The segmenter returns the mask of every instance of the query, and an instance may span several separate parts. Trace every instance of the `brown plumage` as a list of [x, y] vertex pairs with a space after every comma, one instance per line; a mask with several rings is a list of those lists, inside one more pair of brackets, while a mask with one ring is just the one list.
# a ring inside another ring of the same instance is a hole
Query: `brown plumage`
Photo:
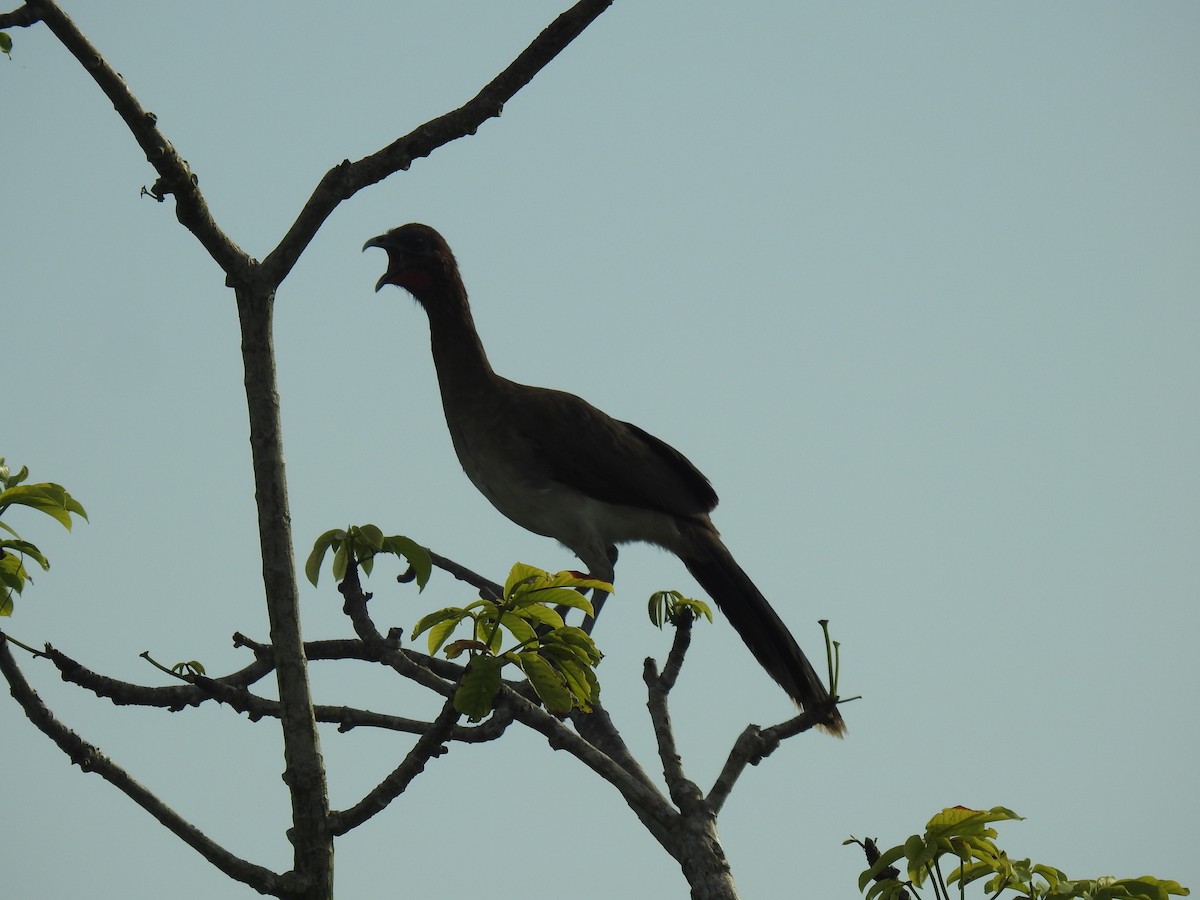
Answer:
[[556, 539], [574, 551], [595, 578], [612, 581], [616, 544], [638, 541], [653, 543], [677, 555], [730, 621], [758, 661], [798, 705], [823, 717], [823, 727], [840, 736], [845, 725], [824, 685], [778, 615], [726, 549], [708, 515], [718, 498], [706, 478], [678, 451], [634, 425], [610, 417], [573, 394], [514, 383], [493, 372], [475, 328], [457, 263], [444, 238], [429, 226], [409, 223], [370, 240], [363, 246], [383, 248], [388, 254], [388, 267], [375, 289], [391, 283], [408, 290], [428, 314], [434, 360], [446, 417], [455, 450], [468, 477], [500, 512], [526, 529]]

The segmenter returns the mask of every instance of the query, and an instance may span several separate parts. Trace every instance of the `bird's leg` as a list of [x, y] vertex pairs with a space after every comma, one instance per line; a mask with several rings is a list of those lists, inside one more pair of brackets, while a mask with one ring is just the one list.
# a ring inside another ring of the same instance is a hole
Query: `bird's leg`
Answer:
[[[618, 552], [616, 546], [609, 546], [606, 552], [607, 560], [606, 571], [602, 572], [595, 571], [597, 567], [589, 565], [588, 577], [607, 582], [611, 584], [615, 577], [615, 568]], [[585, 617], [582, 626], [584, 632], [590, 634], [601, 609], [609, 595], [609, 593], [597, 589], [592, 592], [592, 600], [593, 614]], [[570, 611], [570, 607], [560, 605], [556, 607], [556, 613], [565, 618]], [[578, 588], [579, 593], [586, 593], [587, 588]]]
[[[582, 627], [585, 633], [590, 634], [604, 604], [609, 596], [608, 592], [595, 589], [592, 595], [593, 616], [585, 617]], [[615, 579], [615, 566], [618, 556], [618, 551], [616, 545], [610, 545], [607, 549], [609, 577], [601, 579], [612, 583]]]

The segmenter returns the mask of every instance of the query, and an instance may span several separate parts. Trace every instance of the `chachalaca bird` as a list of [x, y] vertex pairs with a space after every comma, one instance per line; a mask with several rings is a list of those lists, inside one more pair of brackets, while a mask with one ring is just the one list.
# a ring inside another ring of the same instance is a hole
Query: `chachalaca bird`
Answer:
[[457, 263], [446, 241], [431, 227], [413, 222], [366, 241], [363, 249], [379, 247], [388, 253], [388, 266], [375, 291], [390, 283], [408, 291], [428, 313], [434, 361], [445, 414], [454, 447], [468, 478], [500, 512], [529, 531], [556, 539], [577, 555], [594, 578], [612, 582], [617, 544], [644, 540], [674, 553], [721, 609], [758, 661], [798, 705], [821, 718], [825, 729], [841, 735], [845, 725], [825, 686], [775, 611], [726, 549], [708, 515], [718, 500], [707, 479], [678, 451], [634, 425], [612, 418], [573, 394], [515, 383], [493, 372], [477, 333]]

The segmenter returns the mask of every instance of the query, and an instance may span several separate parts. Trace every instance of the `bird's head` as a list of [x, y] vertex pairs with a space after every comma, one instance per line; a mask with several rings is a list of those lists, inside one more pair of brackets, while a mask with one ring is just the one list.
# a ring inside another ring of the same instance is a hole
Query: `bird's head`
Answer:
[[424, 303], [441, 290], [454, 284], [458, 279], [457, 264], [447, 243], [437, 231], [427, 225], [411, 223], [393, 229], [366, 242], [362, 250], [374, 247], [384, 249], [388, 255], [388, 268], [376, 283], [376, 292], [387, 284], [394, 284], [409, 291], [419, 301]]

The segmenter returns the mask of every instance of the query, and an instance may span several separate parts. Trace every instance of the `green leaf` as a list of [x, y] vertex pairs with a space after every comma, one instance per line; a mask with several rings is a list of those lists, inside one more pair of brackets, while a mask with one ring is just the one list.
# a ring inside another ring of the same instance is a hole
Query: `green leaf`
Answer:
[[404, 557], [413, 570], [419, 590], [423, 590], [431, 575], [432, 569], [432, 561], [428, 551], [414, 541], [406, 537], [397, 535], [384, 538], [382, 544], [382, 551]]
[[551, 652], [556, 648], [545, 647], [542, 652], [543, 657], [547, 658], [565, 680], [567, 687], [574, 699], [574, 704], [585, 712], [590, 711], [593, 703], [599, 698], [600, 686], [593, 668], [573, 657], [560, 657]]
[[462, 620], [462, 616], [453, 616], [444, 619], [431, 627], [427, 642], [430, 655], [436, 654], [438, 650], [456, 629]]
[[361, 538], [366, 547], [376, 551], [382, 550], [384, 539], [382, 531], [376, 526], [372, 524], [367, 524], [360, 526], [356, 526], [351, 529], [352, 534]]
[[975, 810], [960, 806], [944, 809], [929, 820], [926, 827], [927, 839], [941, 837], [985, 835], [991, 837], [995, 836], [994, 830], [984, 827], [991, 822], [1023, 819], [1019, 815], [1003, 807], [994, 807], [989, 810]]
[[584, 589], [598, 589], [612, 593], [612, 585], [575, 572], [563, 571], [552, 575], [543, 570], [518, 562], [513, 567], [505, 583], [504, 594], [505, 598], [519, 596], [531, 591], [538, 591], [559, 588]]
[[547, 573], [543, 570], [518, 562], [512, 567], [504, 585], [504, 597], [511, 596], [518, 585], [524, 583], [531, 583], [541, 578], [545, 578]]
[[62, 524], [69, 532], [72, 527], [71, 512], [76, 513], [86, 520], [87, 516], [80, 504], [72, 498], [61, 485], [50, 483], [15, 486], [0, 492], [0, 512], [10, 505], [23, 505], [43, 512]]
[[350, 557], [350, 553], [348, 549], [350, 544], [350, 540], [344, 540], [337, 545], [332, 564], [332, 574], [336, 582], [343, 581], [348, 570]]
[[525, 619], [511, 612], [503, 612], [500, 618], [500, 624], [511, 633], [517, 642], [524, 645], [536, 641], [537, 637], [535, 630]]
[[648, 614], [652, 624], [661, 629], [666, 622], [677, 626], [685, 614], [690, 614], [694, 620], [704, 616], [709, 622], [713, 622], [711, 607], [702, 601], [686, 597], [678, 591], [670, 590], [654, 592], [648, 600]]
[[452, 607], [446, 607], [422, 617], [415, 627], [412, 635], [414, 639], [427, 630], [431, 631], [428, 639], [429, 651], [431, 655], [435, 654], [444, 642], [467, 614], [464, 609]]
[[501, 685], [501, 668], [503, 663], [495, 658], [486, 656], [477, 656], [472, 659], [454, 696], [454, 707], [471, 721], [479, 721], [492, 711], [495, 697]]
[[566, 689], [565, 679], [536, 651], [528, 651], [517, 654], [518, 663], [531, 685], [547, 709], [552, 713], [561, 714], [569, 713], [573, 705], [571, 693]]
[[592, 605], [585, 595], [573, 589], [555, 587], [532, 588], [520, 593], [518, 602], [525, 603], [539, 603], [557, 606], [559, 605], [582, 610], [589, 616], [595, 614]]
[[[29, 473], [27, 466], [23, 466], [16, 475], [10, 475], [7, 465], [0, 468], [0, 481], [2, 481], [5, 488], [14, 487], [26, 480]], [[3, 463], [3, 458], [0, 458], [0, 463]]]
[[0, 581], [18, 593], [22, 592], [25, 582], [29, 580], [28, 574], [24, 567], [22, 558], [11, 554], [0, 557]]
[[345, 537], [345, 532], [341, 529], [331, 529], [317, 538], [305, 564], [305, 575], [315, 588], [318, 582], [320, 567], [329, 548], [341, 542]]
[[565, 624], [563, 618], [553, 608], [537, 604], [516, 608], [512, 615], [519, 616], [536, 624], [554, 629], [562, 628]]
[[12, 41], [10, 36], [4, 32], [0, 32], [0, 51], [11, 57]]
[[0, 541], [0, 551], [8, 550], [17, 552], [27, 557], [31, 558], [39, 564], [43, 570], [49, 570], [49, 563], [34, 544], [22, 540]]
[[[880, 872], [892, 865], [906, 854], [906, 845], [900, 845], [883, 852], [875, 863], [861, 873], [859, 877], [859, 890], [863, 891], [870, 882], [874, 880]], [[909, 841], [918, 836], [914, 835]]]
[[571, 646], [586, 657], [592, 665], [598, 664], [603, 657], [591, 636], [581, 628], [574, 626], [566, 626], [553, 632], [553, 638]]

